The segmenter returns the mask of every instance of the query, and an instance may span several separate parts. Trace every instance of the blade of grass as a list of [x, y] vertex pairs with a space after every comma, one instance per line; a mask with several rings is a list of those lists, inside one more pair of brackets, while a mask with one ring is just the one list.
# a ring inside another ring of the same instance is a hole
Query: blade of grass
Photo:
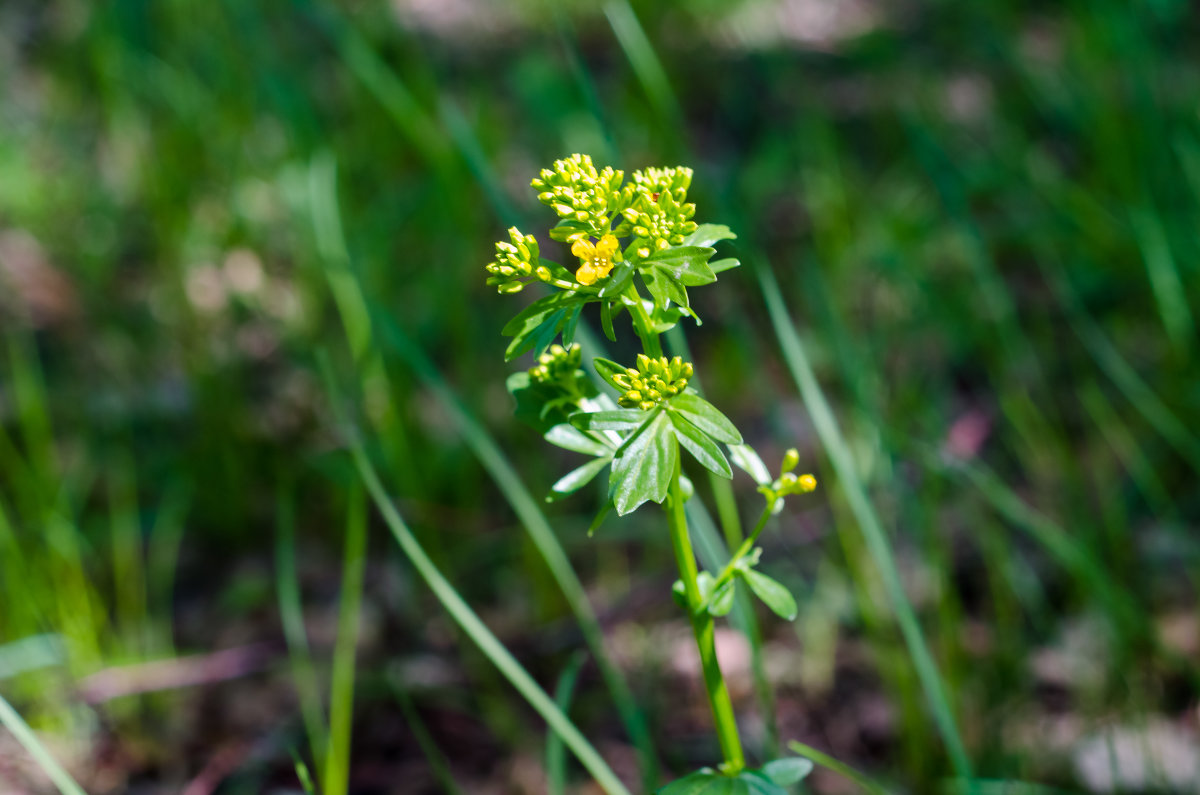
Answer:
[[893, 552], [856, 469], [853, 458], [808, 359], [773, 275], [765, 265], [755, 261], [754, 266], [781, 349], [819, 436], [845, 492], [848, 502], [882, 578], [883, 584], [939, 731], [957, 776], [969, 781], [972, 777], [971, 764], [952, 712], [944, 684], [924, 638], [914, 610], [903, 588]]
[[462, 791], [454, 779], [449, 762], [430, 733], [416, 708], [408, 691], [399, 677], [394, 675], [387, 678], [396, 697], [404, 718], [428, 762], [435, 778], [448, 795], [462, 795]]
[[1130, 216], [1130, 222], [1145, 265], [1160, 316], [1169, 339], [1175, 349], [1184, 354], [1190, 349], [1196, 336], [1195, 324], [1185, 296], [1187, 295], [1160, 216], [1151, 210], [1132, 210]]
[[342, 588], [331, 678], [329, 736], [321, 784], [325, 795], [345, 795], [349, 789], [349, 762], [351, 742], [356, 658], [367, 544], [366, 499], [360, 484], [355, 483], [348, 496], [348, 511], [343, 562]]
[[629, 792], [595, 749], [465, 602], [428, 556], [397, 511], [367, 455], [361, 438], [346, 417], [341, 395], [334, 382], [327, 361], [323, 360], [323, 370], [339, 425], [343, 430], [355, 465], [371, 497], [396, 541], [417, 571], [447, 611], [482, 652], [563, 740], [604, 791], [612, 795], [629, 795]]
[[788, 742], [788, 748], [798, 755], [809, 759], [814, 763], [838, 774], [856, 783], [865, 791], [874, 795], [887, 795], [887, 790], [864, 774], [844, 763], [810, 746], [798, 741], [793, 740]]
[[[545, 759], [546, 763], [547, 791], [548, 795], [564, 795], [566, 786], [566, 763], [565, 748], [560, 737], [552, 731], [547, 738]], [[587, 658], [581, 650], [572, 655], [557, 682], [554, 698], [558, 707], [566, 714], [570, 705], [580, 672]]]
[[296, 569], [295, 550], [295, 514], [294, 499], [289, 489], [281, 486], [277, 495], [276, 576], [280, 615], [289, 654], [292, 680], [298, 695], [303, 722], [314, 760], [321, 758], [328, 742], [319, 682], [311, 655], [304, 623], [301, 595]]
[[86, 795], [84, 791], [53, 757], [12, 706], [0, 694], [0, 724], [4, 725], [30, 754], [38, 765], [63, 795]]
[[634, 10], [627, 0], [611, 0], [604, 4], [604, 12], [621, 48], [625, 53], [640, 83], [667, 129], [681, 130], [682, 113], [662, 63], [638, 19]]

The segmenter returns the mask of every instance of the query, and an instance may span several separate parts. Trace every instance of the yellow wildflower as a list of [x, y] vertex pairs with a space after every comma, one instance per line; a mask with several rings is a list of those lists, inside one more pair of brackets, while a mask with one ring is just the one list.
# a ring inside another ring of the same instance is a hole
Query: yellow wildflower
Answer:
[[619, 247], [618, 239], [613, 234], [605, 234], [599, 242], [594, 244], [585, 238], [578, 239], [572, 246], [572, 254], [580, 259], [582, 264], [576, 272], [576, 278], [580, 284], [587, 285], [593, 284], [599, 279], [606, 277], [612, 269]]

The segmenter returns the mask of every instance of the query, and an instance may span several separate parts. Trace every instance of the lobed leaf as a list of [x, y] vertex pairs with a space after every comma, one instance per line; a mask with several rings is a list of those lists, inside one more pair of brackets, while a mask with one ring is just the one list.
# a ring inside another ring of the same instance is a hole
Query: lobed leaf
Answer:
[[686, 392], [671, 399], [670, 404], [671, 409], [681, 414], [689, 421], [714, 440], [728, 444], [739, 444], [743, 442], [741, 435], [733, 424], [709, 402], [690, 392]]
[[642, 424], [617, 451], [610, 477], [610, 494], [619, 515], [626, 515], [648, 500], [661, 504], [666, 498], [678, 459], [678, 446], [666, 411], [651, 412], [652, 419]]
[[732, 471], [727, 460], [716, 443], [708, 435], [678, 412], [671, 411], [671, 421], [679, 442], [704, 467], [715, 474], [728, 479], [732, 478]]
[[726, 225], [705, 223], [698, 226], [696, 230], [683, 239], [682, 246], [695, 246], [710, 247], [713, 243], [723, 240], [737, 239], [737, 235]]

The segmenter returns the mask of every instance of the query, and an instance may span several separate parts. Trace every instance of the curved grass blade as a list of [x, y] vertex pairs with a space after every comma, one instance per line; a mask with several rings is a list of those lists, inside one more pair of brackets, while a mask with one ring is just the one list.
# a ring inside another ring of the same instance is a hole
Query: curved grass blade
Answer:
[[881, 576], [884, 587], [936, 723], [957, 775], [969, 781], [972, 777], [972, 767], [951, 709], [945, 686], [925, 640], [913, 608], [903, 588], [893, 552], [854, 463], [852, 455], [810, 364], [773, 274], [758, 260], [754, 266], [781, 349], [818, 434], [845, 491], [846, 497]]
[[4, 698], [0, 695], [0, 724], [4, 725], [30, 754], [38, 765], [47, 775], [63, 795], [87, 795], [84, 791], [48, 751], [16, 711]]
[[[566, 765], [565, 748], [557, 734], [552, 733], [547, 737], [546, 748], [547, 795], [564, 795], [566, 786]], [[555, 692], [555, 702], [565, 714], [568, 710], [580, 672], [587, 658], [584, 652], [578, 650], [571, 658], [559, 678]]]
[[397, 543], [445, 609], [490, 661], [563, 740], [604, 791], [612, 795], [629, 795], [629, 792], [594, 748], [467, 604], [427, 555], [394, 506], [366, 452], [360, 436], [349, 424], [342, 407], [342, 398], [335, 384], [327, 362], [322, 362], [326, 382], [339, 424], [344, 431], [354, 463], [367, 490]]
[[788, 748], [795, 753], [808, 759], [820, 766], [830, 770], [856, 783], [865, 791], [871, 795], [889, 795], [885, 789], [865, 775], [846, 764], [808, 745], [793, 740], [788, 742]]

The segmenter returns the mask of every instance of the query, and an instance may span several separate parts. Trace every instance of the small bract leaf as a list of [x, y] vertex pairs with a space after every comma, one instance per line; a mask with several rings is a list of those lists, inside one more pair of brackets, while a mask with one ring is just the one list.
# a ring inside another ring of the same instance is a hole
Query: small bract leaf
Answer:
[[716, 590], [708, 601], [708, 612], [712, 615], [718, 617], [728, 615], [733, 608], [736, 591], [734, 579], [729, 579], [718, 588]]
[[763, 574], [752, 569], [738, 570], [754, 593], [775, 613], [782, 618], [788, 621], [794, 620], [798, 612], [796, 601], [787, 588], [777, 581]]
[[792, 786], [806, 778], [813, 771], [814, 765], [811, 760], [801, 757], [787, 757], [768, 762], [761, 768], [761, 772], [769, 778], [774, 783], [784, 787]]
[[600, 357], [593, 358], [593, 366], [597, 373], [602, 379], [619, 392], [623, 393], [627, 389], [613, 380], [614, 376], [620, 376], [625, 374], [627, 368], [616, 362]]

